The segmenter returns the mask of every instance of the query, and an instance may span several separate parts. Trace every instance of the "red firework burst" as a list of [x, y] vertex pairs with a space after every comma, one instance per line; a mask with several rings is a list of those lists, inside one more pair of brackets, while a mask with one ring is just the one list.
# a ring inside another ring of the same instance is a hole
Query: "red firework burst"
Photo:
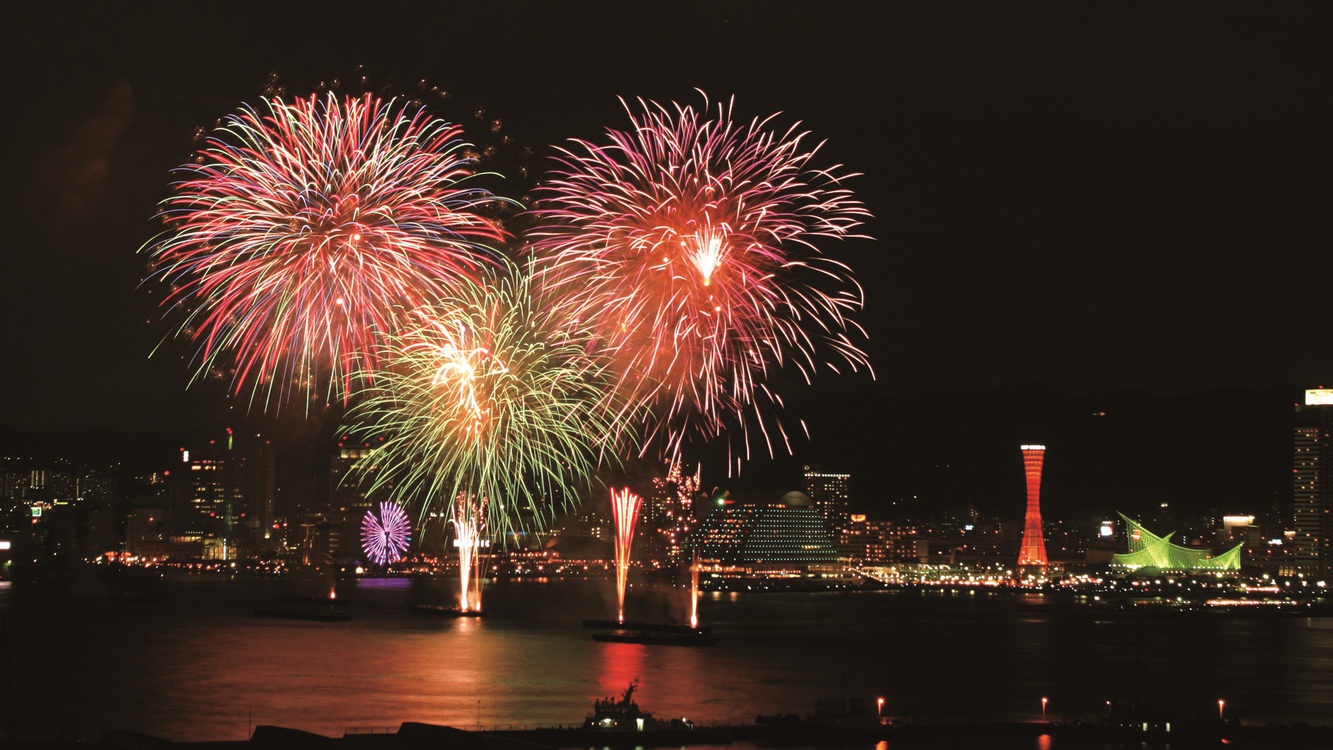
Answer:
[[626, 103], [632, 129], [608, 131], [609, 144], [575, 141], [560, 153], [558, 170], [537, 192], [533, 249], [545, 268], [545, 280], [578, 318], [601, 321], [601, 336], [617, 357], [628, 402], [641, 406], [650, 440], [674, 456], [688, 437], [710, 439], [723, 433], [728, 422], [762, 433], [771, 455], [775, 436], [790, 450], [786, 432], [771, 414], [782, 398], [771, 386], [775, 369], [792, 363], [808, 382], [820, 365], [870, 368], [866, 356], [853, 340], [865, 334], [848, 316], [862, 307], [862, 292], [847, 267], [819, 254], [818, 241], [852, 237], [869, 213], [843, 184], [837, 168], [815, 169], [810, 164], [819, 146], [806, 146], [807, 132], [771, 130], [774, 117], [737, 124], [730, 105], [699, 108], [640, 101], [638, 111]]
[[460, 129], [428, 115], [418, 106], [366, 96], [340, 98], [331, 94], [288, 102], [278, 98], [264, 99], [260, 108], [244, 107], [229, 117], [207, 138], [195, 161], [178, 168], [181, 178], [160, 212], [169, 230], [149, 244], [154, 276], [171, 286], [164, 307], [184, 315], [178, 330], [198, 344], [196, 378], [212, 370], [232, 370], [233, 389], [279, 404], [293, 393], [347, 400], [355, 375], [376, 369], [375, 345], [380, 338], [398, 330], [404, 314], [438, 299], [449, 285], [467, 282], [481, 265], [489, 263], [504, 234], [496, 222], [478, 212], [502, 200], [466, 182], [473, 174]]

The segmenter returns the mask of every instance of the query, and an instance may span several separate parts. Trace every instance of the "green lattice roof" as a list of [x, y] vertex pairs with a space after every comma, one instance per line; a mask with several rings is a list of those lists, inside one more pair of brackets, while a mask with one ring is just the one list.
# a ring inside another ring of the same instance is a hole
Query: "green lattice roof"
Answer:
[[1163, 570], [1182, 571], [1236, 571], [1241, 568], [1240, 555], [1242, 544], [1218, 555], [1213, 555], [1210, 550], [1191, 548], [1172, 543], [1170, 539], [1174, 532], [1162, 537], [1153, 534], [1140, 524], [1121, 513], [1122, 517], [1131, 529], [1128, 553], [1113, 555], [1114, 563], [1131, 568], [1151, 567]]

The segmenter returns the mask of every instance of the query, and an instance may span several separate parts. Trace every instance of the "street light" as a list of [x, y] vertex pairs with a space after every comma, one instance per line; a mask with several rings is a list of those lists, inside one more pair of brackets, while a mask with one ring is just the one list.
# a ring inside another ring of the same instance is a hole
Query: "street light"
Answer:
[[1041, 697], [1042, 719], [1045, 720], [1046, 718], [1048, 699], [1047, 697]]

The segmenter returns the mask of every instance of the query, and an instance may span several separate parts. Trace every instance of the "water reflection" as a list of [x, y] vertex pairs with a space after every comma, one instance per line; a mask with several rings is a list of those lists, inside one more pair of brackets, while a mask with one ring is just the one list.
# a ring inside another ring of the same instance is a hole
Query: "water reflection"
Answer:
[[[460, 726], [543, 726], [580, 723], [596, 698], [619, 694], [637, 677], [643, 710], [705, 723], [752, 722], [758, 714], [810, 714], [817, 698], [846, 694], [873, 702], [876, 695], [892, 696], [894, 716], [921, 720], [1034, 720], [1045, 695], [1064, 721], [1104, 714], [1106, 701], [1129, 697], [1141, 624], [1135, 620], [1013, 611], [983, 598], [914, 598], [872, 593], [706, 595], [699, 614], [721, 638], [718, 646], [686, 648], [596, 642], [580, 620], [605, 616], [615, 602], [613, 581], [498, 584], [486, 589], [486, 618], [450, 618], [414, 613], [416, 603], [438, 603], [454, 582], [371, 579], [338, 584], [338, 606], [354, 614], [351, 623], [317, 623], [254, 617], [254, 609], [293, 591], [285, 582], [187, 578], [155, 583], [153, 599], [114, 599], [108, 586], [89, 580], [48, 588], [0, 586], [0, 614], [5, 620], [16, 716], [25, 737], [96, 739], [104, 728], [130, 729], [181, 741], [244, 739], [252, 725], [271, 724], [338, 736], [351, 727], [395, 727], [404, 720]], [[1138, 675], [1143, 698], [1216, 717], [1218, 696], [1225, 696], [1227, 716], [1255, 723], [1323, 722], [1333, 697], [1333, 621], [1327, 618], [1167, 619], [1145, 623]], [[645, 611], [678, 611], [682, 592], [634, 590]]]

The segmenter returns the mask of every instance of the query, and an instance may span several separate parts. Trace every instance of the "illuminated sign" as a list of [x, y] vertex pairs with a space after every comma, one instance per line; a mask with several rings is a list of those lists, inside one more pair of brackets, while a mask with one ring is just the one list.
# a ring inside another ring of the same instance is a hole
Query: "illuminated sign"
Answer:
[[9, 550], [11, 547], [11, 542], [7, 540], [3, 540], [5, 541], [0, 541], [0, 550]]
[[1305, 391], [1305, 405], [1333, 405], [1333, 388], [1320, 388], [1318, 389], [1309, 389]]
[[1113, 536], [1114, 532], [1113, 525], [1108, 522], [1101, 525], [1099, 533], [1101, 537], [1106, 538]]
[[31, 518], [40, 518], [42, 515], [42, 508], [39, 506], [34, 506], [30, 508], [31, 512]]

